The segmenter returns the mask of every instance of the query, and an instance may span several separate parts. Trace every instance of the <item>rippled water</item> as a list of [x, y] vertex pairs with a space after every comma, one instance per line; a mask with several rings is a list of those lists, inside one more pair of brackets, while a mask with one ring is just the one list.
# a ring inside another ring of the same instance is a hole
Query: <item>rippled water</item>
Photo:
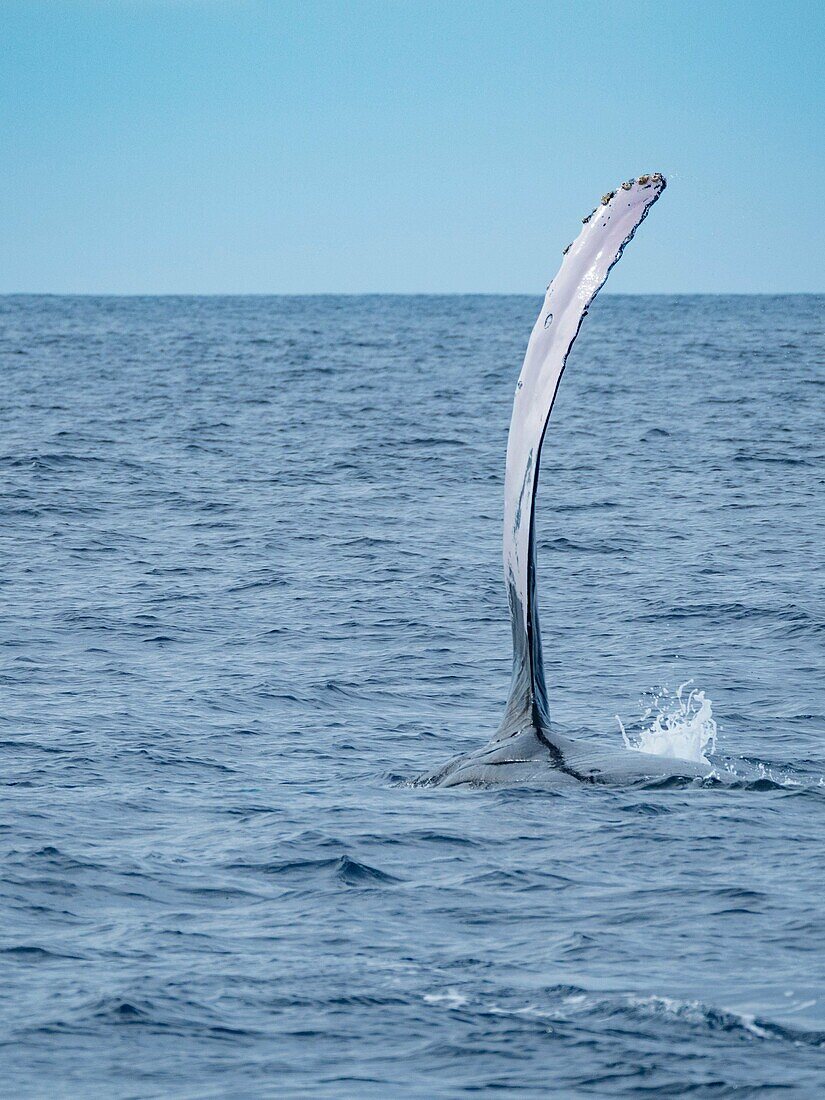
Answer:
[[6, 784], [2, 808], [2, 1069], [5, 1095], [448, 1097], [472, 1092], [620, 1096], [820, 1095], [825, 1086], [825, 670], [822, 298], [602, 298], [594, 306], [564, 377], [545, 451], [539, 506], [539, 585], [553, 718], [572, 735], [595, 737], [640, 743], [683, 681], [711, 702], [724, 766], [751, 777], [730, 785], [571, 786], [559, 791], [414, 789], [406, 781], [493, 734], [508, 692], [510, 641], [500, 559], [501, 492], [510, 399], [539, 298], [21, 298], [0, 299], [2, 517], [0, 745]]

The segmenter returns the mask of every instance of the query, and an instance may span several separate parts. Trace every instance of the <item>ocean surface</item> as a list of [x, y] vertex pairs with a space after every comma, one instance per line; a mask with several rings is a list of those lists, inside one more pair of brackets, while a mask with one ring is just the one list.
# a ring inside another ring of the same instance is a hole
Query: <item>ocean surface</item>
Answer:
[[0, 1077], [4, 1097], [261, 1097], [824, 1096], [825, 1085], [825, 299], [814, 297], [600, 297], [566, 369], [545, 446], [538, 509], [539, 594], [552, 716], [566, 734], [640, 746], [663, 730], [716, 751], [719, 779], [560, 789], [419, 789], [410, 781], [494, 734], [509, 690], [510, 632], [500, 557], [504, 457], [514, 383], [541, 297], [371, 297], [278, 298], [0, 298], [0, 599], [0, 852]]

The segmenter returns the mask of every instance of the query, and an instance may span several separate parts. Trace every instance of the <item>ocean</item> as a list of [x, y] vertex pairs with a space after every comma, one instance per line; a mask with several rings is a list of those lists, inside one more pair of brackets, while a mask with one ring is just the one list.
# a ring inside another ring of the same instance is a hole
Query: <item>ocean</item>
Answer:
[[552, 720], [568, 735], [639, 748], [663, 731], [716, 749], [719, 779], [536, 789], [420, 789], [413, 780], [493, 735], [507, 699], [512, 651], [500, 553], [504, 456], [515, 380], [541, 297], [8, 297], [0, 299], [2, 522], [0, 526], [0, 743], [5, 791], [0, 810], [0, 1076], [6, 1097], [268, 1097], [823, 1096], [825, 1081], [825, 383], [822, 297], [601, 297], [594, 304], [564, 375], [545, 444], [538, 504], [538, 585]]

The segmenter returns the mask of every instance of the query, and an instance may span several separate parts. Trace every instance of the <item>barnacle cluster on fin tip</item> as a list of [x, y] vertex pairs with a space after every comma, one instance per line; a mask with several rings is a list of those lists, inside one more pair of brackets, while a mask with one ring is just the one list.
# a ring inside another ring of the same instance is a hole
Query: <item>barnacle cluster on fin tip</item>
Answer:
[[[624, 182], [620, 185], [622, 190], [626, 191], [630, 191], [635, 184], [643, 186], [651, 184], [661, 184], [664, 186], [666, 182], [664, 176], [658, 172], [650, 174], [645, 174], [641, 175], [637, 178], [632, 178]], [[600, 205], [605, 206], [615, 197], [618, 191], [608, 191], [601, 198]], [[588, 224], [599, 209], [597, 206], [591, 213], [582, 218], [582, 224]], [[566, 248], [563, 253], [566, 254], [567, 250]]]

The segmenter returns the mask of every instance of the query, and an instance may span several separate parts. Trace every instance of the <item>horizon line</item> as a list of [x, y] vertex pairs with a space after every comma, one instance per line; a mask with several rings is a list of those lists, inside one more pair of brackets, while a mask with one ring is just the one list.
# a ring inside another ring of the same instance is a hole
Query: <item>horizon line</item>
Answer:
[[[0, 291], [0, 298], [46, 297], [65, 298], [310, 298], [332, 298], [390, 297], [407, 298], [427, 297], [438, 298], [461, 297], [534, 297], [543, 295], [542, 290], [528, 291], [307, 291], [159, 291], [26, 291]], [[800, 290], [796, 291], [652, 291], [648, 292], [628, 291], [604, 291], [598, 297], [625, 298], [677, 297], [816, 297], [825, 295], [825, 290]]]

